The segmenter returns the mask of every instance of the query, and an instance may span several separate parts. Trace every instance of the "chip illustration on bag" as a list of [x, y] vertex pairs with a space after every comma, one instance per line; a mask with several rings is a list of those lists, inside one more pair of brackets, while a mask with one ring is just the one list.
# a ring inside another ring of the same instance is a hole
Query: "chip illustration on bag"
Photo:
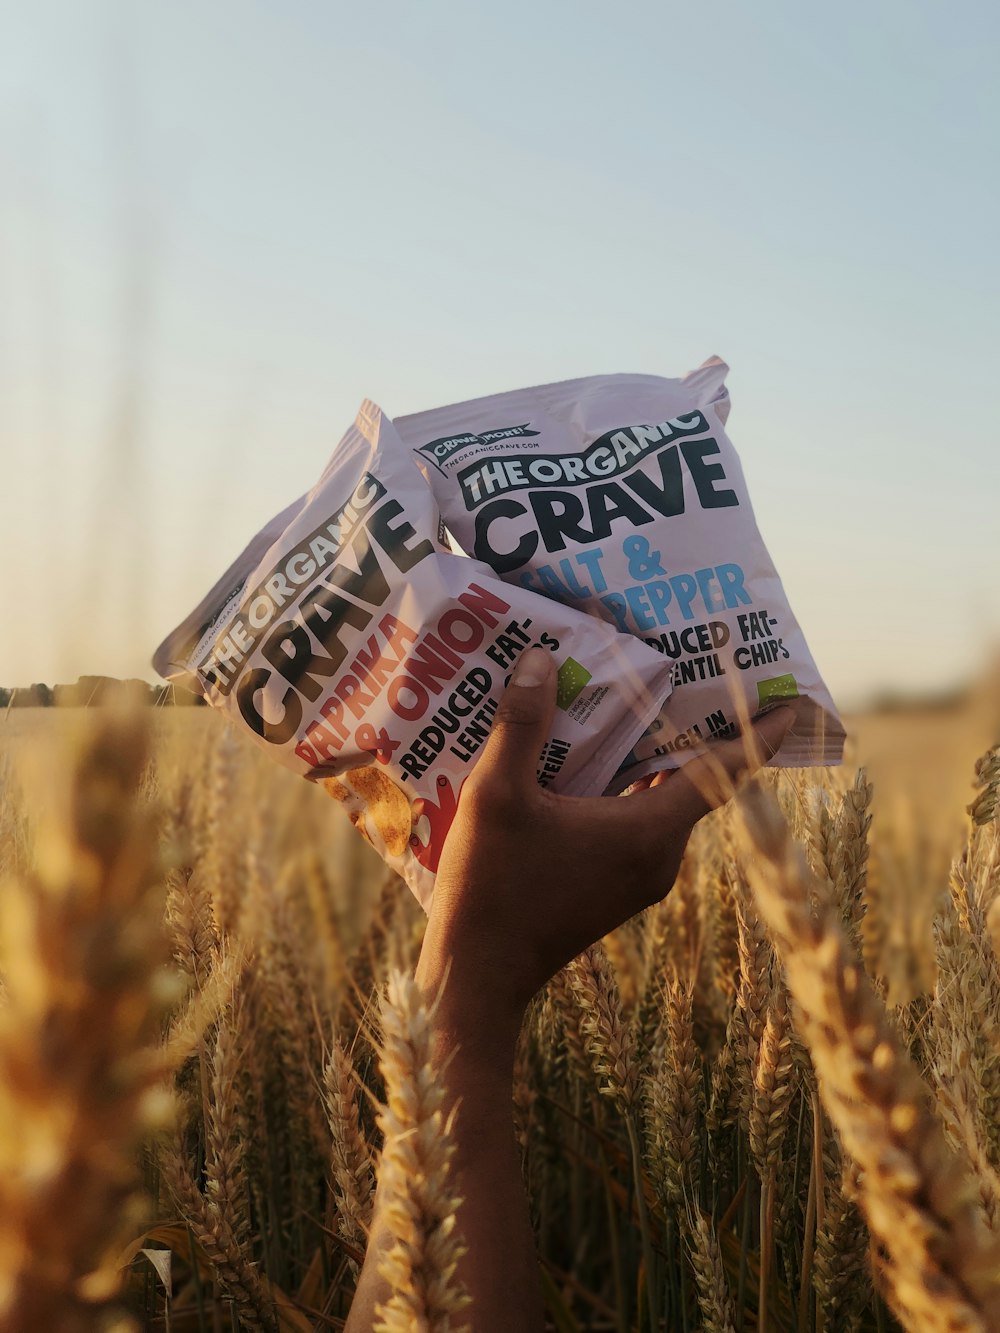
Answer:
[[745, 720], [781, 702], [792, 704], [796, 719], [773, 762], [785, 766], [838, 763], [845, 734], [757, 527], [738, 456], [725, 430], [730, 406], [724, 361], [714, 358], [678, 380], [642, 374], [598, 376], [513, 391], [398, 418], [394, 422], [431, 485], [450, 533], [467, 553], [488, 564], [504, 580], [600, 618], [657, 650], [671, 667], [672, 691], [646, 735], [638, 741], [615, 785], [619, 790], [641, 776], [679, 764], [701, 743], [734, 735]]
[[558, 665], [559, 707], [539, 759], [538, 782], [564, 794], [592, 795], [606, 791], [622, 761], [659, 711], [670, 689], [670, 663], [635, 638], [528, 589], [503, 583], [486, 564], [449, 550], [440, 538], [441, 519], [437, 502], [389, 419], [367, 400], [314, 488], [271, 520], [155, 654], [154, 665], [161, 675], [198, 691], [279, 762], [324, 787], [367, 840], [404, 878], [428, 910], [440, 853], [466, 778], [481, 754], [506, 683], [521, 652], [534, 645], [550, 649]]
[[351, 821], [366, 840], [388, 859], [401, 857], [409, 844], [413, 823], [410, 801], [406, 793], [376, 763], [346, 771], [341, 777], [321, 778], [321, 785], [329, 794], [342, 803]]

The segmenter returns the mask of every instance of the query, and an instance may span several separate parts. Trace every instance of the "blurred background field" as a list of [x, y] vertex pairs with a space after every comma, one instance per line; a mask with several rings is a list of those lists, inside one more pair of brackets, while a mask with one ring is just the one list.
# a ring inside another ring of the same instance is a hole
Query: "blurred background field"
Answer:
[[[585, 952], [538, 994], [521, 1032], [511, 1110], [539, 1246], [549, 1329], [648, 1333], [652, 1330], [878, 1330], [995, 1329], [1000, 1284], [1000, 966], [989, 942], [1000, 883], [995, 807], [1000, 755], [973, 781], [973, 762], [996, 733], [991, 685], [943, 702], [849, 717], [849, 760], [842, 769], [789, 772], [766, 780], [817, 877], [805, 916], [841, 984], [864, 956], [868, 1019], [785, 982], [780, 964], [809, 954], [766, 926], [755, 878], [773, 853], [749, 845], [731, 809], [696, 829], [675, 892]], [[216, 1333], [219, 1328], [318, 1330], [343, 1328], [364, 1247], [377, 1174], [414, 1206], [451, 1197], [439, 1164], [393, 1176], [379, 1107], [391, 1093], [419, 1131], [437, 1080], [418, 1043], [399, 1066], [400, 1032], [410, 1031], [402, 992], [384, 990], [394, 968], [413, 971], [424, 913], [328, 798], [229, 733], [211, 709], [144, 709], [125, 720], [104, 709], [20, 709], [0, 717], [0, 976], [6, 985], [0, 1028], [0, 1330], [122, 1328]], [[406, 1242], [413, 1285], [387, 1327], [414, 1330], [430, 1277], [421, 1229]], [[879, 1084], [868, 1028], [881, 1023], [879, 1070], [894, 1048], [895, 1072]], [[904, 1100], [919, 1068], [928, 1109]], [[393, 1019], [395, 1057], [381, 1050], [383, 1024]], [[850, 1116], [875, 1115], [859, 1138]], [[845, 1101], [837, 1079], [858, 1078]], [[777, 901], [795, 903], [791, 879]]]
[[[991, 736], [1000, 732], [1000, 681], [997, 668], [970, 686], [924, 700], [903, 697], [888, 704], [843, 714], [848, 735], [846, 762], [865, 767], [879, 788], [881, 806], [892, 807], [897, 819], [907, 810], [916, 828], [935, 828], [942, 843], [955, 836], [964, 815], [972, 764]], [[72, 733], [87, 726], [87, 708], [18, 708], [0, 713], [0, 753], [12, 760], [33, 750], [52, 733]], [[201, 710], [162, 708], [149, 712], [158, 744], [173, 738], [183, 745], [209, 744], [227, 728], [224, 721]], [[329, 801], [268, 759], [246, 740], [234, 742], [242, 764], [262, 773], [261, 780], [275, 783], [289, 798], [326, 811]]]

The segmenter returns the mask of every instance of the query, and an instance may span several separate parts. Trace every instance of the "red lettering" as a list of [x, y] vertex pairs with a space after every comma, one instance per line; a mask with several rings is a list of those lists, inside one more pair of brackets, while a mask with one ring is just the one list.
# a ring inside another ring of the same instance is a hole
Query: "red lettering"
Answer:
[[397, 660], [402, 660], [405, 641], [411, 644], [416, 642], [418, 638], [418, 633], [396, 617], [388, 613], [379, 623], [379, 628], [387, 640], [387, 648], [392, 647], [396, 652]]
[[[445, 644], [456, 650], [467, 654], [475, 650], [482, 644], [485, 634], [482, 624], [471, 613], [455, 607], [446, 613], [438, 623], [438, 633]], [[464, 627], [465, 635], [458, 633], [460, 627]]]
[[[440, 693], [443, 684], [452, 679], [456, 673], [456, 668], [438, 654], [433, 652], [426, 643], [422, 643], [418, 648], [407, 660], [406, 669], [434, 694]], [[461, 664], [460, 657], [457, 662]]]
[[[395, 678], [391, 683], [388, 690], [388, 700], [394, 712], [405, 720], [411, 721], [420, 718], [426, 711], [429, 704], [429, 696], [419, 681], [408, 675], [404, 674]], [[405, 697], [409, 695], [413, 702]]]
[[322, 719], [318, 719], [309, 728], [304, 739], [296, 747], [296, 754], [314, 767], [319, 766], [323, 761], [335, 758], [341, 749], [342, 742], [330, 736], [326, 730], [326, 722]]
[[318, 757], [312, 747], [305, 740], [301, 740], [295, 747], [295, 754], [298, 757], [311, 768], [315, 768], [318, 764]]
[[374, 702], [375, 696], [365, 691], [357, 678], [351, 675], [346, 675], [337, 684], [335, 693], [350, 710], [357, 719], [361, 720], [365, 715], [367, 706]]
[[469, 585], [468, 591], [460, 595], [458, 600], [488, 626], [495, 627], [499, 622], [494, 613], [502, 616], [511, 610], [510, 605], [494, 594], [489, 593], [479, 585], [473, 583]]
[[342, 741], [348, 736], [348, 728], [342, 721], [343, 711], [343, 704], [337, 697], [332, 696], [326, 700], [321, 709], [321, 714], [328, 728]]

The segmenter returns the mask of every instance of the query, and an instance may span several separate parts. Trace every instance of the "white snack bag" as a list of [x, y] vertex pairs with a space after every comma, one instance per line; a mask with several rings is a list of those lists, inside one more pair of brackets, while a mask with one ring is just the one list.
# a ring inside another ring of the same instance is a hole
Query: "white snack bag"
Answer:
[[575, 611], [498, 580], [488, 567], [442, 545], [438, 505], [388, 418], [366, 400], [314, 489], [273, 518], [153, 657], [157, 672], [202, 693], [281, 763], [324, 786], [344, 807], [357, 828], [405, 880], [428, 911], [443, 841], [454, 815], [463, 782], [477, 761], [513, 665], [525, 647], [549, 647], [559, 664], [556, 718], [538, 761], [538, 782], [566, 795], [603, 793], [635, 740], [655, 717], [670, 687], [669, 664], [636, 640]]
[[734, 735], [745, 715], [755, 716], [780, 701], [794, 706], [796, 719], [773, 762], [781, 767], [838, 763], [845, 733], [832, 700], [818, 673], [757, 527], [737, 454], [724, 429], [730, 408], [725, 363], [714, 357], [680, 380], [644, 375], [597, 376], [509, 392], [399, 418], [394, 421], [435, 492], [447, 528], [466, 551], [489, 564], [503, 579], [579, 608], [658, 649], [673, 668], [673, 689], [657, 719], [636, 745], [614, 786], [618, 791], [641, 776], [678, 765], [701, 742]]

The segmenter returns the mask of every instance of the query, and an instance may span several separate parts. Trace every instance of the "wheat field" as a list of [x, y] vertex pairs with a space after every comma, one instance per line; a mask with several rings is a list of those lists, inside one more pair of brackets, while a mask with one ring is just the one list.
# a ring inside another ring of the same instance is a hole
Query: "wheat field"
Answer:
[[[390, 1259], [399, 1295], [381, 1314], [387, 1332], [476, 1328], [451, 1269], [461, 1234], [445, 1227], [460, 1190], [450, 1175], [446, 1118], [410, 977], [419, 951], [424, 914], [322, 793], [272, 765], [207, 712], [26, 711], [0, 719], [0, 1329], [5, 1333], [137, 1328], [178, 1332], [342, 1329], [364, 1252], [376, 1179], [392, 1194], [400, 1233]], [[1000, 850], [995, 719], [969, 709], [858, 720], [843, 769], [767, 774], [736, 803], [699, 824], [672, 894], [585, 952], [536, 995], [520, 1034], [511, 1111], [538, 1244], [549, 1325], [555, 1331], [1000, 1330]]]

